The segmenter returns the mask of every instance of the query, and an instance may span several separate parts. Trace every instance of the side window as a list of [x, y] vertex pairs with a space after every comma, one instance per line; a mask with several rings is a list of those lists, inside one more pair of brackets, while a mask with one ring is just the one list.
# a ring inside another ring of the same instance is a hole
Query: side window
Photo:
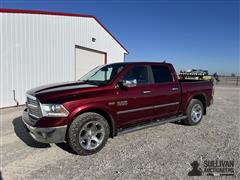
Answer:
[[166, 66], [159, 66], [155, 65], [157, 66], [151, 66], [152, 68], [152, 70], [154, 78], [155, 83], [164, 83], [173, 82], [173, 79], [170, 71], [168, 67]]
[[147, 66], [135, 66], [128, 70], [126, 74], [124, 75], [122, 79], [125, 84], [137, 84], [135, 85], [149, 84], [150, 80], [149, 82], [149, 77], [148, 70]]

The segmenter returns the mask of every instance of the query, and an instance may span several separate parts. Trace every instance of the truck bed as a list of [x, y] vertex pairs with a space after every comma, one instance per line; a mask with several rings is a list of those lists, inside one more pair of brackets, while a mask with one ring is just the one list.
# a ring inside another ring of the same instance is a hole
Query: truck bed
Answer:
[[180, 112], [185, 112], [190, 101], [190, 100], [196, 96], [202, 95], [204, 98], [204, 106], [206, 107], [210, 105], [210, 101], [213, 93], [213, 82], [211, 81], [203, 80], [199, 80], [185, 79], [183, 80], [179, 80], [179, 83], [181, 87], [182, 95], [182, 104], [180, 108]]

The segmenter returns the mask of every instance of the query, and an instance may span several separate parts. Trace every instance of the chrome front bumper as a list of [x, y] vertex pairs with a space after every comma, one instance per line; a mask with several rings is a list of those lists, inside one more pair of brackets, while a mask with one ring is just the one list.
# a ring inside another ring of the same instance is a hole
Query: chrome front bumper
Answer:
[[29, 115], [28, 114], [26, 111], [24, 111], [22, 117], [22, 119], [24, 123], [30, 134], [36, 141], [44, 143], [60, 143], [65, 141], [65, 137], [67, 128], [67, 124], [66, 126], [52, 127], [46, 128], [42, 128], [34, 127], [26, 123], [27, 122], [28, 122]]

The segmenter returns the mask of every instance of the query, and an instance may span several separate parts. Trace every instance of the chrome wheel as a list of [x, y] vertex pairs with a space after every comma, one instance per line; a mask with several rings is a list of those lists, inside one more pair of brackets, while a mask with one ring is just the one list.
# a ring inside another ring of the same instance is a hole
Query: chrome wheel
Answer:
[[96, 148], [103, 142], [105, 135], [104, 125], [100, 122], [96, 121], [91, 121], [89, 122], [88, 122], [84, 125], [83, 126], [80, 131], [79, 136], [79, 142], [82, 148], [83, 148], [86, 150], [92, 150]]
[[202, 108], [200, 104], [196, 104], [192, 107], [191, 116], [191, 120], [195, 123], [196, 123], [201, 120], [202, 116]]

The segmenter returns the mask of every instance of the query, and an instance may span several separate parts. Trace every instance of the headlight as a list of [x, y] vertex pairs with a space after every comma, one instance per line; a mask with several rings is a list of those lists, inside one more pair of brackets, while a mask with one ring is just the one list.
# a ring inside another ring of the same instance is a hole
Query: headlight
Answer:
[[63, 105], [57, 104], [41, 104], [42, 114], [43, 116], [54, 117], [66, 117], [70, 114], [69, 113], [65, 108]]

